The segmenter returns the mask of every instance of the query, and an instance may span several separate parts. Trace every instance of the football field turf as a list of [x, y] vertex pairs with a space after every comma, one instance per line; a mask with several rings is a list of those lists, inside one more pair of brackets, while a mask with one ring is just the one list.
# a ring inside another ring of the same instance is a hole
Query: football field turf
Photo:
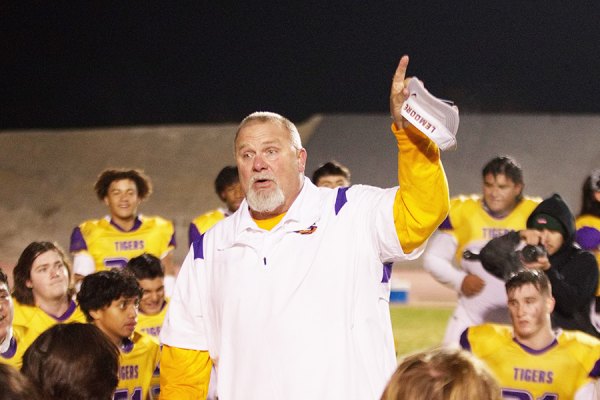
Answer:
[[404, 355], [435, 346], [440, 344], [449, 318], [453, 310], [453, 306], [426, 306], [398, 305], [392, 304], [390, 308], [393, 330], [397, 356], [399, 359]]

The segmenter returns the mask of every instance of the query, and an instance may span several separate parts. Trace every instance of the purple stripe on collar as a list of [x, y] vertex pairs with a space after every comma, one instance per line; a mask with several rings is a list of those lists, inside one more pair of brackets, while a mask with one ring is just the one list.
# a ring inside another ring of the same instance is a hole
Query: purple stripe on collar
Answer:
[[387, 283], [390, 281], [392, 270], [392, 263], [384, 263], [383, 266], [383, 273], [381, 283]]
[[69, 318], [74, 312], [75, 311], [77, 306], [75, 302], [71, 299], [70, 302], [68, 309], [60, 316], [55, 316], [51, 314], [47, 313], [50, 316], [59, 322], [63, 322]]
[[197, 240], [193, 242], [192, 246], [194, 254], [194, 259], [202, 259], [204, 258], [203, 251], [203, 244], [204, 234], [202, 234]]
[[335, 206], [335, 214], [337, 215], [341, 209], [347, 202], [346, 192], [350, 188], [346, 187], [341, 187], [339, 188], [338, 188]]
[[142, 222], [139, 218], [139, 217], [136, 216], [133, 227], [128, 231], [126, 231], [121, 227], [115, 223], [112, 219], [111, 217], [110, 222], [110, 224], [120, 231], [123, 232], [131, 232], [137, 230], [141, 226]]
[[472, 351], [470, 343], [468, 339], [468, 328], [464, 330], [460, 337], [460, 338], [459, 342], [462, 348], [470, 352]]
[[120, 348], [121, 352], [126, 353], [128, 353], [132, 351], [134, 346], [134, 342], [130, 339], [129, 338], [125, 338], [122, 342]]
[[600, 376], [600, 360], [597, 360], [592, 370], [589, 374], [590, 377], [595, 378], [599, 378]]
[[558, 343], [557, 339], [555, 338], [550, 344], [543, 348], [538, 350], [534, 349], [531, 348], [521, 343], [515, 338], [513, 336], [513, 341], [519, 345], [523, 350], [530, 354], [535, 355], [541, 354], [556, 346]]
[[453, 227], [450, 220], [450, 216], [446, 217], [444, 221], [440, 224], [439, 229], [444, 230], [449, 230], [453, 229]]
[[13, 336], [10, 341], [10, 343], [8, 348], [5, 353], [0, 353], [0, 356], [5, 359], [11, 359], [16, 354], [17, 348], [17, 343], [15, 337]]

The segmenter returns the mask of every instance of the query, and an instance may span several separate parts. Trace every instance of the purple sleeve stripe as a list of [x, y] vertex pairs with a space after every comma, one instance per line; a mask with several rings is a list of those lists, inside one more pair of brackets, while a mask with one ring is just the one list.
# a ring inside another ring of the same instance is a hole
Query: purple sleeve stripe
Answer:
[[346, 187], [340, 187], [338, 189], [335, 206], [335, 214], [338, 215], [338, 214], [341, 209], [347, 202], [346, 192], [350, 188]]
[[193, 242], [199, 240], [201, 235], [199, 231], [194, 223], [190, 223], [188, 233], [189, 246], [191, 246]]
[[383, 274], [382, 278], [381, 283], [386, 283], [390, 281], [392, 270], [392, 263], [384, 263], [383, 266]]
[[13, 358], [16, 353], [17, 349], [17, 343], [15, 338], [14, 336], [10, 339], [10, 343], [8, 348], [5, 353], [0, 353], [0, 356], [5, 359], [9, 359]]
[[194, 259], [204, 259], [203, 248], [203, 242], [204, 234], [202, 234], [198, 239], [193, 242]]
[[584, 226], [576, 231], [576, 242], [585, 250], [596, 250], [600, 248], [600, 231], [592, 227]]
[[459, 342], [462, 348], [470, 352], [472, 351], [470, 343], [468, 339], [468, 332], [469, 328], [468, 328], [464, 330], [460, 337], [460, 341]]
[[590, 377], [595, 378], [599, 378], [600, 376], [600, 360], [597, 360], [592, 370], [589, 375]]
[[175, 248], [176, 246], [176, 237], [175, 230], [172, 235], [171, 239], [169, 243], [169, 247], [171, 246]]
[[452, 230], [453, 228], [452, 224], [451, 223], [449, 215], [440, 225], [439, 228], [441, 230]]
[[87, 245], [79, 227], [78, 227], [73, 230], [73, 231], [71, 235], [69, 251], [72, 253], [80, 251], [87, 250]]

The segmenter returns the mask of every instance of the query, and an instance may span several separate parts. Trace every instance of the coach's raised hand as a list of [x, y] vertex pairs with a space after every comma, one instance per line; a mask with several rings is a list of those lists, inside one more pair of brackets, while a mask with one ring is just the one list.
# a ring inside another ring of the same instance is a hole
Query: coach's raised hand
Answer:
[[401, 58], [393, 78], [390, 96], [390, 111], [396, 125], [399, 129], [403, 127], [403, 118], [401, 114], [402, 105], [409, 96], [409, 92], [407, 88], [410, 78], [406, 78], [406, 72], [409, 61], [408, 55], [401, 56]]

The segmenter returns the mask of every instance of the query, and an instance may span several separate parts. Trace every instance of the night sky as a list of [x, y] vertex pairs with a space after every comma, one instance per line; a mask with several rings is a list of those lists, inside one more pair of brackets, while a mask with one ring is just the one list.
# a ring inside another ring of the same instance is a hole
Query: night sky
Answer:
[[0, 6], [0, 89], [0, 129], [15, 129], [229, 122], [236, 122], [253, 110], [274, 110], [298, 122], [316, 113], [387, 113], [389, 85], [400, 55], [410, 54], [409, 74], [418, 76], [435, 95], [454, 100], [463, 112], [487, 112], [600, 113], [600, 2], [519, 1], [453, 1], [396, 1], [376, 2], [366, 1], [239, 2], [235, 5], [228, 2], [73, 2], [5, 3]]

